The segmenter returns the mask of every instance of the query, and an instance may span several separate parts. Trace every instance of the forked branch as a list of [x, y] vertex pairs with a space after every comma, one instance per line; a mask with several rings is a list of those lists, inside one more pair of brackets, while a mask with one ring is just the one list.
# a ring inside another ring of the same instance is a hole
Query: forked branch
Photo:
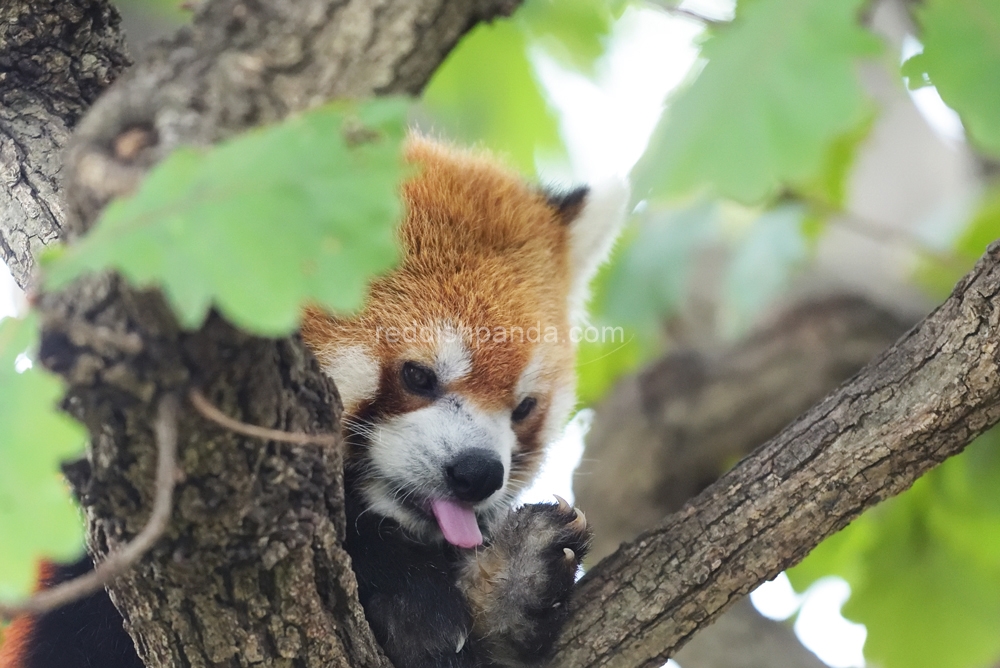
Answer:
[[852, 379], [807, 412], [658, 527], [626, 545], [592, 569], [582, 582], [554, 665], [577, 668], [596, 666], [657, 666], [741, 596], [802, 559], [817, 544], [875, 504], [908, 488], [918, 477], [964, 447], [1000, 419], [1000, 242], [994, 244], [943, 304]]

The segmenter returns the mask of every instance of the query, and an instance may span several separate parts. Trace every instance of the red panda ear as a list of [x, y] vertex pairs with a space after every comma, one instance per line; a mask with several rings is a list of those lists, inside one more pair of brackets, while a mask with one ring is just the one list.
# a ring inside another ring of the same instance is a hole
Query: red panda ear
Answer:
[[610, 179], [590, 187], [583, 187], [547, 197], [548, 202], [558, 212], [560, 220], [569, 227], [569, 261], [571, 276], [570, 292], [568, 296], [571, 315], [575, 320], [582, 318], [588, 296], [588, 286], [600, 265], [605, 261], [624, 222], [630, 194], [628, 184], [620, 179]]
[[590, 188], [587, 186], [580, 186], [571, 190], [565, 191], [549, 191], [547, 194], [547, 203], [556, 210], [562, 223], [569, 225], [579, 216], [582, 210]]

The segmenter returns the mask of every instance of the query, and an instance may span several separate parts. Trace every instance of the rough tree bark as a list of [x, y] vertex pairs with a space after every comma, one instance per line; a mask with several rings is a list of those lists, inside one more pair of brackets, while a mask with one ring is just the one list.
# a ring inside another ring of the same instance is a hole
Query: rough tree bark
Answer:
[[0, 5], [0, 203], [3, 207], [4, 224], [0, 228], [0, 250], [19, 287], [26, 288], [34, 264], [32, 255], [45, 245], [59, 238], [65, 217], [60, 181], [63, 150], [78, 119], [130, 62], [120, 33], [118, 12], [103, 0], [38, 0], [34, 2], [5, 2]]
[[707, 624], [760, 583], [801, 560], [818, 542], [840, 529], [867, 508], [908, 488], [920, 475], [961, 449], [1000, 419], [1000, 241], [992, 246], [946, 301], [864, 369], [654, 529], [643, 534], [595, 566], [581, 582], [555, 666], [657, 666]]
[[826, 668], [825, 664], [812, 652], [802, 645], [789, 625], [768, 619], [756, 611], [749, 598], [742, 598], [710, 625], [700, 631], [672, 657], [684, 668]]
[[775, 434], [893, 343], [917, 318], [907, 321], [860, 298], [838, 296], [804, 303], [789, 309], [744, 340], [722, 353], [685, 348], [671, 353], [636, 374], [621, 379], [598, 407], [586, 444], [586, 454], [574, 479], [574, 492], [596, 533], [591, 555], [593, 563], [614, 551], [619, 544], [653, 527], [714, 481], [736, 462]]
[[[596, 563], [624, 542], [651, 528], [716, 479], [739, 458], [744, 457], [894, 342], [916, 318], [907, 321], [860, 298], [837, 296], [795, 305], [724, 352], [687, 348], [673, 352], [638, 373], [622, 378], [598, 407], [587, 441], [585, 456], [574, 480], [574, 495], [596, 533], [589, 562]], [[822, 662], [801, 645], [788, 625], [763, 618], [745, 598], [698, 634], [673, 657], [685, 668], [822, 668]]]
[[[594, 568], [582, 585], [558, 665], [653, 665], [750, 588], [790, 564], [864, 508], [895, 492], [998, 420], [997, 315], [991, 302], [1000, 288], [995, 248], [944, 306], [853, 382], [814, 409], [660, 527]], [[150, 557], [111, 588], [149, 666], [311, 666], [383, 664], [352, 593], [353, 580], [338, 541], [343, 522], [337, 451], [262, 443], [223, 432], [186, 410], [181, 417], [181, 480], [172, 530]], [[206, 0], [192, 26], [155, 50], [98, 101], [80, 126], [67, 166], [68, 230], [85, 230], [108, 198], [130, 190], [154, 162], [179, 143], [207, 143], [338, 95], [417, 91], [453, 44], [475, 22], [512, 9], [516, 0]], [[94, 437], [87, 461], [71, 470], [89, 519], [91, 548], [100, 555], [135, 534], [148, 512], [153, 464], [152, 409], [162, 395], [199, 387], [231, 416], [251, 423], [297, 431], [331, 431], [336, 425], [335, 395], [299, 341], [248, 338], [214, 317], [198, 332], [180, 332], [157, 294], [137, 292], [108, 276], [81, 281], [74, 289], [37, 300], [45, 325], [41, 357], [70, 383], [67, 407], [87, 424]], [[24, 219], [5, 215], [0, 223], [7, 239], [23, 233]], [[6, 5], [33, 6], [31, 0], [7, 0]]]
[[[188, 409], [181, 412], [179, 445], [182, 474], [171, 531], [140, 565], [109, 588], [148, 666], [387, 666], [364, 620], [346, 554], [339, 545], [344, 531], [340, 450], [264, 443], [223, 432]], [[418, 92], [451, 47], [476, 22], [513, 10], [517, 0], [330, 0], [254, 2], [219, 0], [203, 4], [191, 26], [147, 53], [146, 59], [121, 77], [79, 124], [67, 159], [66, 220], [57, 190], [33, 190], [34, 204], [49, 207], [65, 238], [87, 229], [108, 199], [132, 189], [149, 167], [179, 144], [208, 144], [259, 123], [273, 121], [334, 97]], [[66, 407], [89, 427], [93, 438], [87, 460], [68, 469], [88, 517], [90, 549], [99, 556], [129, 540], [142, 526], [149, 509], [154, 462], [153, 411], [161, 396], [198, 387], [228, 414], [249, 423], [302, 432], [337, 432], [336, 393], [298, 339], [275, 341], [245, 336], [214, 317], [198, 332], [181, 332], [158, 294], [135, 292], [111, 275], [83, 280], [63, 294], [42, 295], [36, 302], [45, 324], [40, 357], [69, 382]], [[23, 217], [4, 215], [2, 226], [7, 238], [28, 235]], [[40, 57], [37, 42], [6, 45], [21, 62]], [[7, 6], [17, 21], [31, 22], [31, 1]], [[71, 60], [89, 61], [86, 45], [69, 44]], [[61, 20], [73, 12], [54, 11], [47, 26], [58, 34]], [[94, 2], [88, 10], [115, 16], [109, 4]], [[9, 194], [0, 204], [10, 211]]]

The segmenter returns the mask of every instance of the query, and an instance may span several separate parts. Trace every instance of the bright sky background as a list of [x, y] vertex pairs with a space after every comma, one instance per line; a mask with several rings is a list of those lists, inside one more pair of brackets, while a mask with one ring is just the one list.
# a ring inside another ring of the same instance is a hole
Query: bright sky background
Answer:
[[[697, 58], [696, 38], [702, 33], [702, 26], [693, 20], [663, 12], [632, 7], [616, 25], [610, 46], [594, 80], [565, 68], [542, 52], [533, 54], [537, 73], [550, 96], [551, 103], [559, 110], [574, 179], [589, 183], [611, 176], [624, 176], [638, 160], [658, 119], [667, 94], [684, 81]], [[862, 650], [866, 633], [863, 625], [852, 624], [839, 613], [851, 588], [842, 578], [828, 578], [816, 583], [802, 596], [796, 595], [783, 573], [776, 580], [759, 588], [750, 598], [759, 611], [774, 619], [787, 619], [798, 612], [794, 628], [798, 638], [824, 662], [836, 668], [853, 668], [865, 665]], [[592, 416], [588, 410], [586, 417], [571, 424], [563, 440], [553, 446], [542, 478], [525, 494], [524, 501], [548, 500], [554, 492], [571, 499], [571, 474], [582, 454], [582, 439]], [[733, 4], [724, 0], [687, 0], [681, 6], [718, 20], [731, 18]], [[546, 175], [546, 165], [542, 164], [539, 172]]]
[[[571, 175], [554, 174], [542, 164], [540, 171], [551, 176], [569, 176], [584, 183], [627, 174], [641, 154], [659, 116], [664, 99], [686, 77], [698, 54], [694, 41], [702, 31], [699, 23], [681, 16], [632, 7], [616, 25], [609, 50], [593, 80], [565, 68], [541, 51], [533, 54], [538, 75], [562, 117], [562, 129], [571, 162]], [[846, 621], [839, 612], [851, 592], [847, 583], [839, 578], [827, 578], [814, 584], [803, 596], [795, 593], [784, 574], [750, 594], [752, 602], [764, 616], [784, 620], [798, 613], [794, 628], [802, 643], [833, 668], [852, 668], [864, 665], [862, 650], [866, 633], [864, 626]], [[521, 497], [526, 502], [551, 500], [553, 492], [572, 500], [572, 471], [579, 462], [592, 414], [588, 409], [577, 415], [567, 428], [564, 438], [553, 446], [539, 481]], [[957, 142], [964, 139], [961, 123], [932, 87], [910, 93], [922, 114], [939, 134]], [[4, 264], [0, 261], [0, 319], [23, 309], [23, 298]], [[724, 0], [687, 0], [680, 6], [715, 19], [731, 18], [733, 4]], [[917, 40], [908, 37], [901, 54], [903, 59], [923, 49]]]

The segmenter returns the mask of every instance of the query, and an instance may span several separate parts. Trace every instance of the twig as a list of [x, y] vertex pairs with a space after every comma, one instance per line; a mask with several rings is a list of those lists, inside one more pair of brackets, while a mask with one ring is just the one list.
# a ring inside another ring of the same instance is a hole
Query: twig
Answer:
[[689, 9], [681, 7], [674, 3], [666, 0], [651, 0], [653, 5], [671, 14], [688, 18], [709, 26], [716, 26], [728, 24], [730, 21], [726, 19], [717, 19], [709, 17]]
[[311, 444], [336, 446], [340, 443], [338, 436], [327, 434], [320, 434], [314, 435], [296, 432], [289, 432], [252, 425], [234, 419], [226, 415], [207, 400], [199, 390], [193, 388], [188, 396], [197, 411], [206, 418], [234, 432], [264, 440], [268, 440], [302, 445]]
[[935, 248], [918, 237], [905, 230], [890, 227], [882, 223], [854, 214], [830, 217], [831, 223], [848, 231], [868, 238], [877, 242], [901, 246], [916, 254], [924, 256], [943, 265], [962, 271], [966, 270], [973, 260], [965, 260], [953, 252]]
[[0, 619], [9, 620], [22, 615], [40, 615], [83, 598], [103, 588], [130, 568], [154, 545], [164, 532], [171, 517], [173, 504], [172, 499], [176, 480], [177, 422], [178, 402], [176, 397], [167, 395], [159, 404], [155, 427], [158, 457], [153, 508], [147, 523], [135, 538], [120, 549], [110, 554], [91, 571], [81, 576], [39, 592], [22, 602], [13, 604], [0, 604]]

